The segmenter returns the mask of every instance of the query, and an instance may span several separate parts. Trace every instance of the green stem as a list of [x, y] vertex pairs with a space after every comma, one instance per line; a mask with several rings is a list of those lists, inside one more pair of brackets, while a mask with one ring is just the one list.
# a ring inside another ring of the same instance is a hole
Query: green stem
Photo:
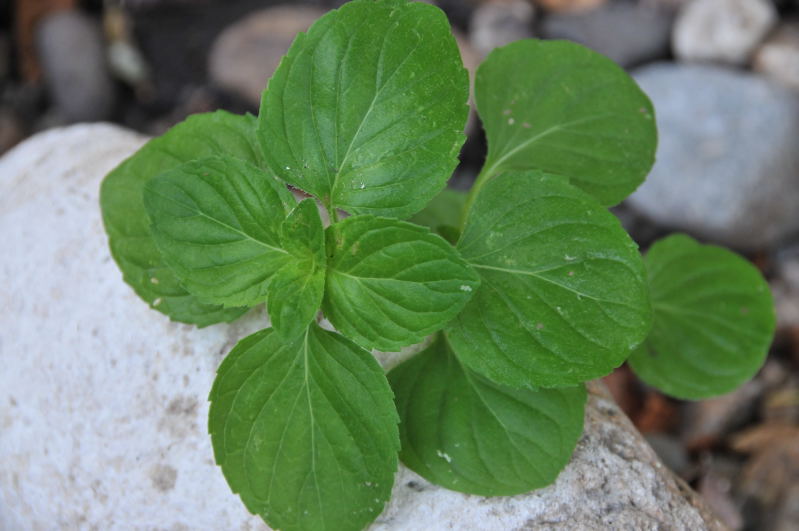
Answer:
[[470, 191], [464, 206], [461, 219], [461, 231], [465, 226], [468, 214], [481, 189], [494, 175], [496, 171], [496, 164], [489, 164], [486, 161]]

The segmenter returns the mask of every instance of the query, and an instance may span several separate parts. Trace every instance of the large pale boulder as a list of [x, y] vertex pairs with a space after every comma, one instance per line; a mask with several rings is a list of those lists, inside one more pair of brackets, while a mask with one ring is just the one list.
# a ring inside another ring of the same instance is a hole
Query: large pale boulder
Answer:
[[[85, 125], [46, 132], [24, 142], [0, 160], [0, 227], [3, 245], [0, 274], [0, 529], [9, 531], [59, 529], [161, 529], [174, 530], [265, 529], [263, 522], [248, 514], [236, 496], [231, 493], [214, 461], [206, 429], [207, 397], [218, 362], [240, 337], [267, 324], [266, 316], [257, 310], [235, 325], [217, 325], [203, 329], [172, 323], [137, 299], [109, 255], [98, 209], [98, 189], [102, 176], [143, 142], [143, 137], [109, 125]], [[400, 469], [391, 502], [372, 528], [377, 529], [681, 529], [693, 531], [718, 527], [691, 491], [668, 472], [601, 387], [592, 386], [585, 432], [572, 461], [553, 486], [525, 495], [493, 499], [463, 495], [433, 486], [405, 468]]]

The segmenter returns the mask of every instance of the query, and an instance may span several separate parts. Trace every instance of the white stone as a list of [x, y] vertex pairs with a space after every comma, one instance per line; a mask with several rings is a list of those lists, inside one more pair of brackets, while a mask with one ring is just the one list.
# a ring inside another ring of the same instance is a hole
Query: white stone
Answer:
[[[233, 325], [216, 325], [203, 329], [172, 323], [140, 301], [123, 281], [108, 251], [97, 204], [99, 184], [104, 174], [141, 144], [144, 138], [110, 125], [83, 125], [42, 133], [15, 148], [0, 160], [0, 226], [3, 250], [0, 267], [0, 439], [0, 529], [11, 531], [63, 529], [154, 529], [187, 530], [266, 529], [230, 491], [214, 462], [206, 429], [207, 397], [218, 363], [238, 339], [269, 322], [260, 311]], [[432, 485], [401, 467], [390, 504], [374, 525], [378, 530], [497, 529], [714, 529], [717, 525], [686, 486], [675, 481], [612, 401], [594, 388], [586, 415], [586, 430], [572, 461], [553, 486], [526, 495], [491, 499], [462, 495]]]
[[774, 5], [768, 0], [694, 0], [681, 8], [674, 27], [672, 42], [675, 55], [681, 60], [696, 61], [713, 61], [734, 64], [742, 64], [747, 61], [757, 46], [776, 22], [777, 14]]

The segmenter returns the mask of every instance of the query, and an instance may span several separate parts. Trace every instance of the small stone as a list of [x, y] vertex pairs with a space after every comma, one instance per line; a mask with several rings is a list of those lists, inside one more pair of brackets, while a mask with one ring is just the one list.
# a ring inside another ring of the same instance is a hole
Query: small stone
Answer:
[[542, 24], [542, 33], [545, 38], [554, 39], [568, 39], [584, 45], [610, 58], [622, 66], [626, 67], [666, 57], [669, 53], [672, 23], [672, 15], [662, 8], [641, 3], [613, 2], [596, 9], [575, 14], [557, 14], [547, 17]]
[[758, 249], [767, 247], [799, 229], [799, 218], [796, 214], [799, 203], [799, 151], [795, 140], [799, 137], [799, 100], [794, 93], [759, 76], [715, 66], [663, 63], [645, 67], [635, 73], [636, 79], [654, 103], [659, 131], [659, 142], [655, 166], [645, 182], [629, 199], [628, 203], [641, 214], [666, 227], [688, 231], [698, 236], [741, 249]]
[[767, 75], [788, 87], [799, 90], [799, 21], [793, 21], [779, 26], [755, 52], [753, 62], [753, 68], [757, 71]]
[[36, 49], [46, 85], [56, 112], [67, 122], [101, 121], [109, 118], [113, 109], [115, 97], [114, 88], [107, 67], [103, 40], [98, 23], [80, 11], [70, 9], [54, 12], [41, 20], [36, 29]]
[[208, 66], [209, 76], [213, 83], [242, 97], [256, 108], [259, 104], [262, 92], [266, 86], [267, 81], [275, 71], [283, 55], [287, 52], [297, 33], [307, 30], [314, 21], [324, 14], [325, 10], [308, 6], [294, 5], [282, 5], [253, 12], [224, 30], [216, 39], [209, 54]]
[[594, 9], [604, 4], [608, 0], [534, 0], [536, 4], [549, 11], [557, 13], [576, 13], [589, 10]]
[[675, 54], [679, 59], [689, 61], [712, 61], [738, 65], [746, 63], [755, 49], [776, 22], [777, 14], [773, 3], [768, 0], [696, 0], [685, 5], [679, 13], [673, 32], [673, 47]]
[[480, 5], [473, 13], [470, 25], [470, 37], [472, 46], [480, 55], [485, 56], [495, 48], [505, 45], [518, 40], [532, 37], [532, 24], [534, 16], [534, 6], [525, 0], [493, 0]]

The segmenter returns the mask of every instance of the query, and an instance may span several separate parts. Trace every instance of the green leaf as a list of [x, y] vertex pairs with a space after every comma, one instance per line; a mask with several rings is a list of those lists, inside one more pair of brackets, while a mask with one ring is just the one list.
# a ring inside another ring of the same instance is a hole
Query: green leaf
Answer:
[[267, 307], [272, 326], [287, 338], [297, 335], [307, 328], [320, 308], [324, 290], [326, 263], [324, 248], [324, 230], [316, 202], [310, 198], [301, 202], [281, 225], [280, 236], [282, 247], [296, 258], [285, 264], [275, 275], [269, 284]]
[[571, 183], [592, 195], [607, 207], [620, 202], [641, 184], [654, 162], [657, 136], [653, 107], [647, 97], [627, 74], [609, 59], [578, 44], [566, 41], [522, 40], [494, 50], [481, 65], [476, 74], [476, 104], [487, 134], [489, 150], [484, 170], [488, 177], [510, 170], [540, 170], [568, 177]]
[[381, 368], [371, 354], [339, 335], [311, 325], [306, 332], [288, 343], [269, 328], [243, 339], [221, 364], [210, 395], [209, 427], [215, 456], [232, 490], [239, 495], [249, 511], [260, 516], [273, 528], [286, 531], [326, 529], [360, 530], [379, 514], [390, 495], [397, 464], [398, 437], [396, 412], [391, 391]]
[[478, 277], [445, 240], [422, 227], [397, 220], [364, 215], [351, 217], [327, 228], [328, 271], [323, 304], [324, 314], [340, 332], [365, 348], [392, 351], [420, 341], [430, 334], [440, 329], [461, 310], [479, 285]]
[[441, 335], [429, 348], [393, 370], [389, 375], [400, 416], [401, 459], [404, 464], [430, 481], [456, 491], [487, 496], [497, 496], [521, 494], [551, 484], [568, 462], [582, 432], [586, 393], [583, 386], [558, 389], [514, 389], [493, 383], [466, 368], [457, 360], [445, 338]]
[[252, 306], [266, 301], [267, 285], [275, 272], [293, 258], [281, 245], [279, 231], [281, 224], [296, 202], [283, 184], [251, 164], [229, 157], [215, 157], [187, 163], [163, 173], [149, 181], [144, 187], [144, 203], [152, 224], [151, 229], [154, 240], [164, 260], [188, 291], [202, 300], [227, 306]]
[[654, 314], [653, 327], [645, 343], [628, 360], [640, 379], [668, 394], [682, 399], [700, 399], [730, 392], [754, 375], [762, 365], [771, 343], [775, 327], [775, 312], [769, 286], [755, 267], [739, 256], [725, 249], [711, 245], [702, 245], [686, 235], [673, 235], [655, 243], [647, 253], [646, 262]]
[[298, 36], [269, 83], [262, 100], [259, 131], [268, 163], [283, 180], [321, 199], [326, 204], [354, 213], [406, 217], [421, 209], [442, 188], [457, 164], [457, 156], [465, 138], [462, 132], [467, 116], [468, 78], [445, 15], [435, 6], [401, 0], [351, 2], [321, 18], [306, 33]]
[[617, 219], [591, 197], [569, 184], [565, 179], [534, 172], [502, 174], [487, 183], [470, 210], [458, 248], [464, 258], [480, 274], [482, 285], [470, 302], [450, 326], [448, 336], [459, 359], [473, 370], [499, 383], [515, 387], [532, 386], [553, 387], [574, 385], [605, 375], [621, 364], [633, 348], [644, 340], [651, 324], [651, 311], [642, 260], [635, 244], [620, 225]]
[[124, 279], [140, 297], [153, 307], [175, 320], [204, 326], [223, 321], [231, 321], [245, 312], [246, 308], [223, 309], [220, 305], [204, 304], [184, 289], [163, 261], [150, 235], [149, 222], [144, 207], [142, 196], [144, 184], [153, 177], [188, 161], [209, 156], [223, 154], [263, 166], [260, 149], [255, 142], [256, 119], [252, 115], [240, 116], [221, 111], [213, 113], [194, 115], [171, 129], [162, 136], [149, 141], [142, 148], [107, 175], [101, 186], [100, 197], [103, 219], [108, 236], [112, 255], [123, 273]]
[[422, 210], [409, 219], [410, 222], [428, 227], [455, 245], [460, 235], [460, 228], [467, 196], [465, 192], [452, 189], [444, 189]]

